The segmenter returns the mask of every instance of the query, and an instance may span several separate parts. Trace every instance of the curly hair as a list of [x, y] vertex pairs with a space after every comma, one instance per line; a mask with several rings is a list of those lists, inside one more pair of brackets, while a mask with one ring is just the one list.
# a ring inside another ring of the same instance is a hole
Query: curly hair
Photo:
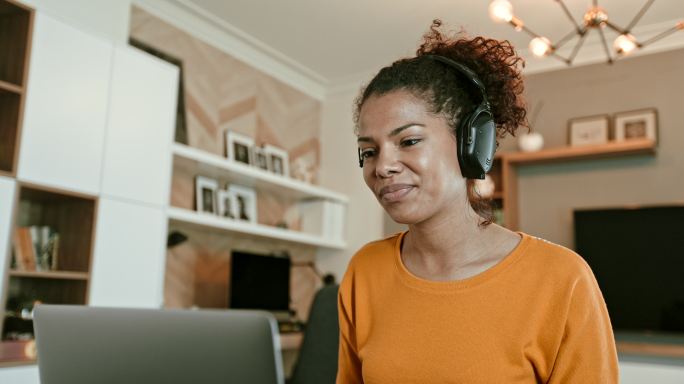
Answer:
[[[460, 63], [474, 71], [485, 86], [487, 99], [494, 117], [498, 138], [502, 138], [509, 134], [514, 135], [520, 126], [527, 126], [526, 106], [522, 96], [524, 86], [520, 69], [524, 66], [524, 60], [518, 56], [509, 41], [500, 41], [482, 37], [468, 38], [463, 31], [450, 37], [439, 30], [443, 23], [437, 19], [432, 22], [429, 32], [423, 36], [423, 40], [414, 57], [401, 59], [388, 66], [381, 69], [377, 74], [365, 87], [356, 99], [354, 107], [354, 120], [356, 132], [359, 128], [359, 116], [361, 108], [367, 99], [372, 96], [379, 96], [398, 90], [404, 90], [423, 100], [427, 105], [429, 111], [445, 118], [454, 134], [462, 118], [476, 108], [480, 101], [481, 96], [471, 81], [453, 69], [427, 57], [429, 55], [443, 56]], [[476, 191], [474, 181], [469, 179], [467, 183], [468, 199], [472, 207], [484, 220], [480, 224], [485, 227], [493, 222], [494, 202], [483, 198]]]

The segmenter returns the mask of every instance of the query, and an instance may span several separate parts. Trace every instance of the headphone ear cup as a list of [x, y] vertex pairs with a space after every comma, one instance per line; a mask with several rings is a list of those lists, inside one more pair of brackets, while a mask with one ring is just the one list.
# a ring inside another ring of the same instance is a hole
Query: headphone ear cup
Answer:
[[481, 104], [475, 111], [467, 116], [459, 127], [458, 157], [462, 175], [467, 178], [474, 179], [484, 179], [485, 174], [490, 170], [493, 164], [493, 158], [496, 148], [496, 127], [491, 113], [487, 104]]

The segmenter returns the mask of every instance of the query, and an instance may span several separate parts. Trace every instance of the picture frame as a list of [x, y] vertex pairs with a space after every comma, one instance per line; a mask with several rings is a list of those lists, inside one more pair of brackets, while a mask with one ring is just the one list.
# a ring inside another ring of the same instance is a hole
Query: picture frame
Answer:
[[630, 111], [619, 112], [614, 115], [614, 135], [615, 141], [620, 142], [632, 140], [649, 139], [657, 142], [658, 125], [657, 110], [654, 108], [648, 108]]
[[254, 141], [251, 137], [228, 130], [227, 130], [225, 134], [226, 155], [229, 160], [248, 165], [252, 165], [254, 163], [252, 154], [254, 145]]
[[265, 148], [261, 146], [255, 146], [253, 154], [254, 154], [254, 164], [257, 168], [268, 171], [269, 169], [268, 164], [269, 166], [268, 156], [266, 153]]
[[223, 218], [232, 219], [237, 219], [237, 204], [236, 197], [234, 192], [229, 190], [219, 190], [217, 195], [218, 203], [218, 215]]
[[217, 212], [217, 196], [218, 184], [217, 180], [202, 176], [196, 176], [195, 181], [195, 208], [197, 212], [204, 214], [215, 215]]
[[570, 146], [579, 146], [604, 144], [609, 141], [610, 121], [610, 116], [606, 114], [598, 115], [575, 118], [568, 120], [568, 142]]
[[268, 166], [270, 171], [276, 174], [284, 176], [289, 177], [289, 158], [287, 150], [270, 145], [266, 145], [264, 148], [265, 153], [268, 159]]
[[256, 224], [257, 222], [257, 203], [256, 192], [253, 188], [232, 184], [228, 184], [227, 190], [234, 194], [235, 204], [236, 219]]

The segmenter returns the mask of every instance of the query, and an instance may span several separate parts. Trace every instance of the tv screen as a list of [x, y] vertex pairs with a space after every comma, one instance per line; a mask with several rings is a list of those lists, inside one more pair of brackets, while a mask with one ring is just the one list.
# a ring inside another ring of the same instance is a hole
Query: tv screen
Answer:
[[575, 239], [576, 251], [585, 259], [592, 269], [604, 296], [614, 330], [619, 331], [645, 333], [684, 333], [684, 206], [670, 206], [627, 209], [578, 210], [574, 212]]
[[290, 258], [269, 256], [237, 251], [232, 251], [231, 257], [230, 300], [229, 307], [239, 309], [260, 309], [272, 311], [289, 311], [290, 268], [291, 264]]

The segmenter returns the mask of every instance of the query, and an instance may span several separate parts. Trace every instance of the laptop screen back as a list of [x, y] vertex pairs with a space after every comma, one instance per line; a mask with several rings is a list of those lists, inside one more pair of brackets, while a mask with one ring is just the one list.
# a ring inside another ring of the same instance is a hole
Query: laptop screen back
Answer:
[[41, 384], [82, 383], [229, 383], [284, 384], [284, 378], [276, 323], [270, 314], [256, 311], [166, 310], [106, 308], [71, 306], [40, 305], [35, 308], [34, 321]]

